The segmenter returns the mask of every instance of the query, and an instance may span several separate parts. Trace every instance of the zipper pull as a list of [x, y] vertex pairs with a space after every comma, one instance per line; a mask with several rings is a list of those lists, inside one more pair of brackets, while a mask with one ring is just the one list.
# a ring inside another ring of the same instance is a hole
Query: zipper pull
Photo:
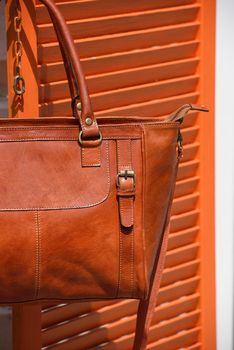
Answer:
[[174, 112], [167, 118], [163, 121], [168, 122], [174, 122], [178, 121], [181, 123], [182, 123], [184, 118], [190, 110], [194, 110], [204, 112], [209, 112], [209, 109], [205, 106], [201, 105], [189, 104], [184, 104]]

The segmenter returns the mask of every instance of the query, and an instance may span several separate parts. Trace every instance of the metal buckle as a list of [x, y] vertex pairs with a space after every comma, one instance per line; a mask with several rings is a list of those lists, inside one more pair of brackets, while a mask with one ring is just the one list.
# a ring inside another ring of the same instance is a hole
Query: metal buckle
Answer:
[[133, 170], [129, 170], [125, 169], [127, 170], [122, 170], [117, 174], [116, 179], [116, 183], [117, 187], [120, 187], [120, 182], [119, 178], [122, 177], [124, 177], [126, 181], [128, 177], [133, 178], [133, 185], [135, 190], [136, 182], [136, 176], [134, 171]]

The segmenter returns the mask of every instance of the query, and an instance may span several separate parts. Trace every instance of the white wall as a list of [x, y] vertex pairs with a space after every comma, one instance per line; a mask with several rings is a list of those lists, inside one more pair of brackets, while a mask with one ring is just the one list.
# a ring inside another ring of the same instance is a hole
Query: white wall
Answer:
[[217, 350], [234, 350], [233, 337], [233, 313], [234, 309], [233, 298], [234, 262], [234, 167], [234, 0], [217, 0], [217, 20], [216, 75], [216, 245], [217, 311]]

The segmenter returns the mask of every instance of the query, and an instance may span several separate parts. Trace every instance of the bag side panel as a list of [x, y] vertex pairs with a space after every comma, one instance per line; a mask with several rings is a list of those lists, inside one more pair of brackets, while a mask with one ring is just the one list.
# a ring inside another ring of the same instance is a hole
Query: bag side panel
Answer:
[[169, 128], [156, 128], [147, 126], [145, 129], [144, 146], [145, 168], [144, 180], [145, 178], [144, 189], [144, 228], [145, 250], [148, 288], [150, 281], [154, 262], [157, 255], [169, 204], [170, 193], [172, 186], [173, 177], [177, 159], [176, 147], [178, 130], [176, 126]]

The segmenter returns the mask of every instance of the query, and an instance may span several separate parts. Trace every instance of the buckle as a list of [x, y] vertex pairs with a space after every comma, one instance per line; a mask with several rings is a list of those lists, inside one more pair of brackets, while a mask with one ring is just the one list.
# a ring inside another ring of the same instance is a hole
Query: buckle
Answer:
[[129, 178], [133, 178], [133, 186], [135, 190], [136, 182], [136, 176], [134, 171], [133, 170], [129, 170], [125, 169], [127, 170], [122, 170], [117, 174], [116, 179], [116, 183], [117, 187], [120, 187], [120, 177], [124, 177], [126, 181]]

